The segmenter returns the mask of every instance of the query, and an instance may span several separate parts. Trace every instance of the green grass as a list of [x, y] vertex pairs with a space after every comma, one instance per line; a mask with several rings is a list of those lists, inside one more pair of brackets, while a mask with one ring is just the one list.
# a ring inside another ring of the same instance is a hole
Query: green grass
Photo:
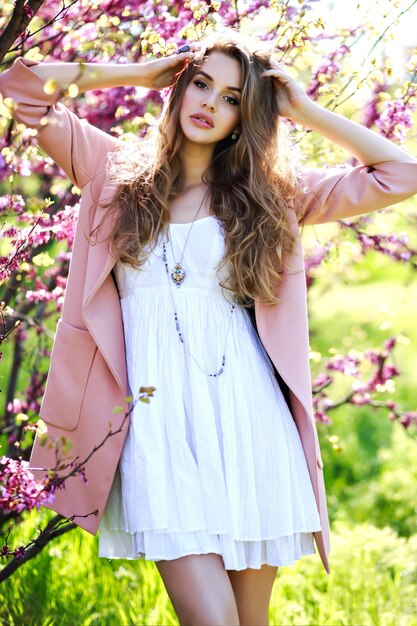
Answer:
[[[76, 529], [56, 540], [32, 561], [26, 564], [13, 576], [0, 587], [0, 616], [3, 620], [2, 624], [41, 626], [103, 626], [114, 626], [132, 624], [176, 624], [175, 614], [153, 562], [98, 559], [98, 539], [81, 530]], [[45, 518], [51, 516], [48, 511], [41, 515]], [[37, 518], [34, 512], [32, 520]], [[27, 522], [25, 530], [30, 526]]]
[[[273, 589], [270, 612], [270, 626], [317, 626], [321, 625], [378, 626], [417, 626], [417, 535], [407, 538], [398, 537], [394, 531], [386, 527], [381, 529], [369, 524], [352, 525], [339, 521], [334, 524], [331, 534], [332, 546], [330, 556], [331, 574], [327, 576], [317, 554], [305, 557], [294, 565], [280, 568]], [[76, 529], [52, 543], [34, 560], [26, 564], [10, 579], [0, 586], [0, 624], [14, 626], [83, 626], [174, 625], [178, 623], [154, 562], [99, 559], [97, 555], [98, 538]], [[33, 514], [31, 522], [26, 522], [24, 530], [28, 534], [39, 514]]]
[[417, 545], [417, 535], [409, 539], [399, 538], [390, 528], [378, 529], [368, 524], [350, 526], [341, 522], [336, 522], [331, 533], [330, 575], [323, 574], [315, 557], [308, 557], [292, 568], [287, 568], [275, 584], [270, 615], [272, 625], [332, 625], [340, 624], [352, 626], [382, 625], [387, 626], [409, 626], [417, 624], [415, 591], [417, 579], [416, 555]]

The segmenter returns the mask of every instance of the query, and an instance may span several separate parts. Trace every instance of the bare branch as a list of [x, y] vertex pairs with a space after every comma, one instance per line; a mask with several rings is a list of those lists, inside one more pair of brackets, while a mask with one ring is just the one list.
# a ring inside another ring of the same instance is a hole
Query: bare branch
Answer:
[[57, 537], [77, 527], [77, 525], [72, 522], [57, 526], [58, 522], [64, 519], [61, 515], [55, 515], [36, 539], [32, 540], [30, 546], [22, 551], [22, 555], [18, 557], [16, 555], [0, 572], [0, 583], [9, 578], [19, 567], [39, 554], [47, 544]]
[[16, 39], [24, 32], [35, 15], [44, 2], [44, 0], [30, 0], [26, 5], [24, 0], [16, 0], [13, 12], [9, 21], [0, 38], [0, 61], [2, 61]]
[[[30, 38], [31, 38], [48, 27], [63, 19], [66, 15], [66, 13], [72, 6], [78, 2], [78, 0], [72, 0], [72, 2], [68, 5], [63, 4], [63, 5], [59, 12], [48, 22], [42, 25], [38, 30], [31, 32], [28, 31], [26, 35], [20, 39], [19, 45], [9, 50], [9, 52], [14, 52], [18, 51], [25, 42]], [[62, 33], [57, 33], [49, 39], [62, 35]], [[39, 46], [41, 42], [37, 42], [35, 46]], [[26, 53], [29, 48], [25, 48]], [[74, 31], [73, 27], [71, 30]]]

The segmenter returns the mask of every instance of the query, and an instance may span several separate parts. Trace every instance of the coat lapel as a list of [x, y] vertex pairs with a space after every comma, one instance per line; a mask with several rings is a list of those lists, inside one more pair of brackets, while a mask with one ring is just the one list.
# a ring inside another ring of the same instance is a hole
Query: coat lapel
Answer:
[[311, 396], [311, 379], [309, 361], [309, 341], [306, 282], [304, 259], [298, 222], [295, 213], [291, 211], [290, 218], [290, 227], [296, 238], [296, 249], [289, 259], [284, 263], [283, 278], [278, 294], [278, 303], [274, 305], [268, 305], [255, 301], [255, 313], [258, 332], [263, 344], [281, 377], [303, 405], [309, 416], [313, 419], [313, 412]]
[[[88, 261], [86, 268], [86, 272], [82, 311], [84, 321], [125, 396], [129, 394], [127, 378], [123, 324], [119, 296], [111, 272], [116, 262], [115, 258], [110, 254], [109, 245], [106, 239], [110, 233], [113, 225], [113, 220], [107, 219], [103, 223], [97, 238], [97, 243], [89, 246]], [[99, 203], [106, 203], [111, 200], [115, 190], [111, 187], [105, 186]], [[97, 227], [104, 214], [104, 209], [97, 208], [93, 224], [93, 229]]]
[[292, 392], [297, 396], [304, 406], [307, 412], [311, 415], [312, 409], [309, 360], [308, 361], [309, 347], [308, 325], [306, 301], [306, 290], [305, 273], [286, 275], [280, 290], [280, 302], [275, 305], [266, 305], [255, 301], [255, 311], [257, 327], [260, 338], [265, 348], [279, 373]]

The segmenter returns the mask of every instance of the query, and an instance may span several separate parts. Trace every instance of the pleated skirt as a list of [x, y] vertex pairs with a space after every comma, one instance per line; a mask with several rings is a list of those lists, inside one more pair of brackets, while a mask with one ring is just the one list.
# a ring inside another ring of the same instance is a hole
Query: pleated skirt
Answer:
[[[145, 559], [154, 561], [175, 559], [190, 554], [216, 553], [222, 556], [226, 569], [260, 568], [264, 564], [279, 566], [292, 564], [301, 557], [315, 552], [312, 532], [321, 530], [319, 515], [298, 430], [274, 375], [273, 367], [245, 309], [237, 306], [232, 314], [230, 304], [216, 292], [184, 287], [176, 305], [186, 346], [180, 342], [173, 326], [172, 298], [167, 288], [143, 287], [121, 297], [130, 392], [135, 396], [142, 385], [157, 388], [149, 403], [137, 402], [133, 408], [128, 432], [118, 467], [99, 529], [99, 556], [107, 558]], [[227, 355], [223, 373], [215, 378], [207, 375], [219, 369], [223, 351]]]

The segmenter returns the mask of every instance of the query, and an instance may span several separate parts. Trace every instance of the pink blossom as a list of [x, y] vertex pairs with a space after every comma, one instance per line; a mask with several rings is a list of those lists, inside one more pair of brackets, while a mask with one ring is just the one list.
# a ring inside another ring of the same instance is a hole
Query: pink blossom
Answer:
[[7, 408], [8, 411], [13, 413], [14, 414], [22, 413], [26, 412], [27, 408], [27, 404], [20, 399], [16, 398], [13, 401], [8, 403]]
[[354, 357], [347, 355], [333, 357], [329, 360], [326, 367], [330, 371], [337, 371], [342, 373], [346, 375], [353, 376], [358, 374], [358, 366], [361, 360], [357, 357]]
[[357, 393], [353, 395], [352, 394], [350, 401], [354, 404], [358, 406], [360, 406], [364, 405], [368, 403], [370, 398], [369, 394], [361, 394]]
[[29, 5], [25, 4], [23, 8], [23, 12], [26, 18], [27, 18], [30, 20], [34, 17], [34, 13], [32, 8]]
[[366, 220], [362, 217], [357, 221], [343, 220], [340, 221], [341, 225], [350, 229], [355, 233], [357, 240], [360, 244], [362, 249], [362, 254], [364, 254], [369, 250], [375, 250], [387, 256], [396, 261], [404, 262], [408, 262], [415, 267], [417, 266], [417, 249], [413, 248], [409, 245], [407, 233], [397, 234], [391, 234], [379, 233], [377, 234], [367, 233], [362, 230], [361, 224], [366, 223]]
[[319, 388], [323, 386], [326, 386], [334, 380], [332, 376], [331, 376], [326, 373], [321, 373], [313, 380], [312, 384], [313, 388]]
[[320, 94], [320, 90], [323, 85], [331, 82], [336, 74], [340, 72], [341, 66], [339, 62], [341, 60], [350, 52], [349, 46], [344, 43], [338, 47], [338, 48], [327, 55], [322, 63], [315, 70], [312, 75], [310, 84], [305, 92], [314, 100], [317, 99]]
[[413, 123], [412, 118], [412, 114], [415, 109], [415, 105], [412, 105], [411, 102], [406, 103], [401, 99], [386, 102], [382, 112], [378, 120], [376, 120], [376, 124], [380, 130], [382, 135], [390, 139], [396, 139], [401, 142], [405, 140], [407, 135], [407, 130], [412, 127]]
[[373, 88], [371, 97], [364, 109], [364, 118], [362, 124], [369, 128], [375, 124], [378, 120], [380, 116], [379, 109], [379, 105], [381, 101], [381, 94], [385, 92], [387, 87], [386, 83], [377, 83]]
[[53, 501], [54, 495], [52, 491], [45, 491], [43, 484], [37, 482], [28, 468], [29, 464], [27, 461], [12, 459], [4, 456], [0, 458], [0, 511], [7, 514], [12, 512], [19, 513], [25, 510], [30, 510], [34, 508], [39, 508], [42, 504], [46, 504]]

